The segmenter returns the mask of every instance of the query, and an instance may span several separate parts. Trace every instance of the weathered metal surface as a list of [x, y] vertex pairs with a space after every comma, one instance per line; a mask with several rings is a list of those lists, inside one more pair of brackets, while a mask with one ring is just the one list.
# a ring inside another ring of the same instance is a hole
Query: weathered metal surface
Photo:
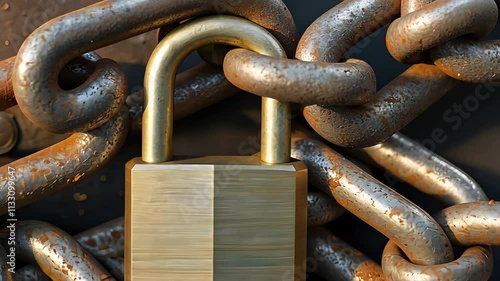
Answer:
[[470, 247], [456, 260], [448, 263], [426, 266], [415, 265], [405, 260], [404, 254], [394, 242], [390, 241], [386, 246], [383, 254], [382, 265], [384, 269], [384, 273], [388, 280], [397, 281], [424, 281], [443, 280], [466, 281], [474, 280], [477, 281], [487, 281], [491, 275], [493, 264], [491, 249], [489, 247], [479, 246]]
[[[41, 26], [28, 37], [19, 51], [18, 56], [24, 59], [16, 61], [13, 79], [13, 85], [17, 101], [24, 114], [36, 125], [52, 132], [63, 133], [85, 131], [99, 127], [117, 113], [126, 98], [122, 93], [126, 84], [119, 66], [110, 60], [103, 59], [98, 62], [91, 78], [75, 90], [64, 91], [57, 86], [55, 73], [59, 72], [67, 62], [83, 53], [103, 47], [157, 28], [161, 26], [179, 22], [197, 15], [224, 13], [240, 16], [251, 20], [269, 30], [284, 46], [290, 54], [296, 43], [295, 25], [290, 13], [281, 0], [261, 0], [243, 1], [238, 3], [213, 1], [211, 6], [204, 0], [175, 1], [169, 0], [104, 1], [80, 10], [59, 17]], [[63, 103], [64, 98], [72, 102]]]
[[[492, 31], [496, 24], [498, 17], [498, 9], [494, 0], [459, 0], [455, 1], [441, 0], [436, 1], [423, 5], [417, 10], [395, 20], [391, 24], [387, 32], [386, 43], [388, 51], [396, 60], [406, 63], [416, 63], [428, 61], [420, 54], [443, 43], [463, 35], [467, 35], [473, 38], [480, 39]], [[481, 66], [488, 68], [488, 66]]]
[[302, 104], [341, 105], [359, 105], [372, 100], [376, 92], [375, 72], [366, 62], [352, 58], [343, 63], [336, 63], [306, 62], [298, 60], [286, 60], [262, 55], [243, 49], [237, 49], [229, 52], [226, 56], [224, 62], [224, 72], [228, 80], [239, 88], [257, 95], [273, 98], [283, 101], [293, 102]]
[[459, 83], [442, 72], [435, 66], [420, 64], [411, 67], [379, 91], [374, 100], [361, 106], [347, 107], [322, 107], [318, 105], [305, 106], [302, 113], [312, 128], [325, 139], [334, 144], [345, 147], [363, 147], [372, 146], [384, 141], [412, 121], [455, 86]]
[[[177, 75], [175, 83], [174, 102], [174, 120], [179, 120], [201, 110], [202, 109], [219, 102], [241, 91], [225, 78], [222, 68], [203, 63], [192, 68]], [[142, 119], [144, 100], [144, 90], [142, 89], [133, 93], [127, 97], [126, 104], [130, 109], [129, 111], [131, 119], [131, 133], [139, 136], [142, 132]]]
[[322, 228], [313, 228], [308, 231], [308, 263], [310, 267], [309, 271], [313, 272], [326, 280], [347, 281], [381, 281], [386, 280], [380, 266], [368, 257], [342, 240]]
[[15, 238], [16, 246], [16, 259], [34, 264], [38, 264], [44, 273], [53, 280], [93, 280], [110, 281], [115, 280], [76, 240], [60, 229], [44, 222], [36, 221], [22, 221], [16, 223], [16, 234]]
[[310, 182], [325, 192], [332, 195], [337, 202], [349, 211], [383, 234], [397, 243], [414, 263], [425, 265], [449, 262], [453, 259], [453, 251], [449, 240], [441, 228], [432, 217], [420, 208], [393, 190], [384, 185], [369, 175], [321, 142], [311, 139], [298, 137], [292, 139], [292, 157], [304, 161], [308, 167]]
[[[13, 267], [15, 267], [16, 262], [15, 261], [15, 255], [13, 256], [14, 260], [13, 262], [10, 261], [10, 257], [8, 256], [6, 251], [3, 246], [0, 245], [0, 280], [5, 281], [14, 281], [15, 274], [10, 271]], [[8, 247], [9, 250], [12, 247]], [[11, 265], [9, 265], [9, 262], [11, 262]]]
[[308, 210], [307, 214], [308, 218], [307, 223], [309, 228], [321, 226], [326, 224], [336, 219], [342, 215], [346, 210], [341, 206], [333, 199], [329, 196], [323, 192], [309, 188], [308, 195]]
[[445, 209], [433, 216], [443, 228], [453, 245], [460, 246], [486, 245], [493, 246], [500, 246], [500, 202], [491, 200], [493, 201], [466, 203], [452, 206]]
[[0, 111], [4, 110], [17, 104], [13, 93], [12, 82], [12, 72], [14, 65], [15, 61], [15, 57], [11, 57], [11, 58], [4, 60], [0, 62]]
[[[128, 109], [124, 107], [117, 115], [102, 127], [86, 133], [76, 133], [63, 141], [31, 155], [0, 167], [0, 214], [6, 214], [8, 206], [8, 199], [11, 195], [15, 200], [15, 207], [19, 208], [74, 185], [88, 178], [109, 162], [120, 149], [125, 141], [128, 130]], [[14, 171], [14, 178], [11, 182], [15, 182], [15, 192], [8, 190], [9, 175], [8, 171]]]
[[372, 160], [396, 177], [410, 184], [419, 190], [439, 200], [446, 206], [451, 206], [457, 204], [479, 201], [489, 201], [488, 197], [474, 179], [457, 167], [442, 157], [434, 153], [422, 145], [400, 133], [396, 133], [383, 143], [362, 149], [368, 156]]

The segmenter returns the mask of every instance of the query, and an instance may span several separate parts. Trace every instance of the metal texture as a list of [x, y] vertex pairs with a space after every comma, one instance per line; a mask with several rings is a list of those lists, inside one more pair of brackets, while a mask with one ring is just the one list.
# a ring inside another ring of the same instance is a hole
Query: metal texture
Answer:
[[4, 60], [0, 62], [0, 111], [4, 110], [17, 104], [14, 95], [12, 85], [12, 73], [15, 61], [15, 57], [11, 57], [11, 58]]
[[[9, 261], [11, 265], [15, 265], [15, 256], [13, 256], [14, 260], [13, 262], [10, 261], [10, 257], [8, 256], [6, 251], [3, 246], [0, 245], [0, 280], [5, 281], [14, 281], [15, 274], [8, 270], [12, 268], [12, 266], [9, 266]], [[8, 247], [9, 250], [12, 247]]]
[[18, 133], [19, 135], [17, 124], [12, 116], [7, 113], [0, 111], [0, 127], [2, 130], [0, 133], [0, 155], [8, 153], [11, 149], [15, 146], [18, 139]]
[[499, 47], [498, 41], [482, 42], [478, 40], [492, 31], [496, 24], [498, 17], [498, 8], [494, 0], [486, 0], [472, 1], [468, 0], [452, 1], [440, 0], [430, 3], [426, 0], [408, 0], [409, 4], [405, 4], [402, 10], [402, 17], [391, 23], [387, 33], [386, 44], [389, 51], [394, 58], [400, 62], [409, 63], [427, 62], [429, 59], [422, 52], [429, 51], [430, 57], [441, 70], [456, 79], [468, 82], [483, 83], [500, 82], [498, 53]]
[[408, 124], [450, 90], [459, 82], [446, 75], [434, 66], [419, 64], [411, 67], [379, 91], [376, 98], [365, 105], [353, 107], [322, 107], [318, 105], [307, 106], [303, 110], [304, 116], [312, 128], [325, 139], [334, 144], [345, 147], [363, 147], [372, 146], [384, 141]]
[[448, 262], [453, 259], [453, 251], [449, 240], [441, 228], [431, 216], [410, 201], [378, 181], [369, 175], [324, 144], [313, 139], [298, 137], [292, 140], [292, 157], [304, 161], [308, 167], [309, 171], [310, 182], [325, 192], [332, 195], [339, 204], [396, 243], [414, 263], [424, 265], [438, 264]]
[[[63, 141], [26, 157], [0, 167], [0, 214], [7, 213], [9, 197], [15, 198], [15, 207], [20, 208], [71, 186], [88, 178], [94, 174], [111, 160], [125, 142], [128, 130], [128, 110], [124, 107], [117, 115], [100, 128], [84, 133], [76, 133]], [[15, 179], [10, 181], [15, 183], [15, 192], [8, 190], [9, 172], [15, 169]]]
[[476, 181], [457, 167], [442, 157], [429, 150], [422, 145], [400, 133], [396, 133], [383, 143], [370, 147], [364, 148], [363, 150], [371, 160], [399, 179], [404, 181], [415, 187], [419, 190], [437, 199], [446, 206], [451, 206], [457, 204], [479, 201], [488, 201], [488, 198]]
[[[38, 264], [44, 273], [53, 280], [95, 280], [108, 281], [115, 280], [80, 244], [69, 235], [60, 229], [52, 225], [38, 221], [22, 221], [16, 223], [16, 234], [15, 238], [16, 248], [16, 259], [34, 264]], [[10, 232], [7, 228], [2, 231]]]
[[323, 192], [315, 190], [310, 187], [308, 194], [308, 209], [307, 214], [308, 218], [307, 223], [309, 228], [314, 227], [322, 226], [336, 219], [342, 215], [345, 211], [345, 209], [329, 196]]
[[[181, 73], [176, 76], [174, 98], [174, 120], [179, 120], [203, 109], [211, 105], [213, 105], [235, 94], [240, 91], [227, 80], [221, 68], [203, 63]], [[141, 135], [142, 131], [142, 123], [144, 100], [144, 90], [142, 89], [133, 93], [127, 97], [126, 103], [130, 110], [129, 110], [131, 121], [131, 133], [135, 135]]]
[[[401, 75], [378, 92], [374, 100], [361, 106], [347, 107], [323, 107], [319, 105], [306, 106], [303, 110], [304, 117], [315, 131], [328, 141], [340, 146], [349, 147], [361, 147], [372, 146], [385, 140], [409, 123], [458, 83], [444, 74], [437, 67], [426, 65], [415, 65]], [[400, 9], [400, 1], [382, 1], [348, 0], [339, 4], [317, 19], [306, 31], [299, 42], [296, 57], [301, 60], [307, 61], [338, 62], [346, 51], [356, 43], [371, 33], [396, 18]]]
[[296, 43], [295, 24], [286, 6], [279, 0], [265, 0], [239, 1], [235, 4], [231, 1], [218, 1], [192, 0], [179, 2], [174, 0], [151, 0], [130, 1], [104, 1], [54, 19], [35, 30], [26, 40], [21, 47], [18, 54], [22, 59], [16, 61], [13, 79], [13, 86], [18, 104], [23, 112], [34, 124], [51, 132], [64, 133], [85, 131], [99, 127], [116, 114], [125, 100], [126, 82], [123, 72], [117, 63], [104, 59], [98, 62], [91, 77], [77, 89], [64, 91], [56, 84], [57, 74], [68, 61], [86, 52], [94, 50], [163, 26], [179, 22], [197, 15], [224, 13], [244, 17], [268, 29], [283, 45], [286, 50], [291, 53]]
[[[142, 159], [148, 163], [157, 163], [172, 160], [172, 144], [174, 100], [174, 85], [176, 71], [187, 55], [200, 47], [213, 43], [226, 44], [250, 49], [267, 55], [286, 58], [285, 51], [274, 37], [264, 29], [246, 20], [230, 16], [214, 16], [188, 22], [168, 34], [155, 49], [147, 66], [145, 78], [145, 85], [146, 105], [143, 116], [143, 142]], [[262, 133], [261, 160], [268, 163], [284, 163], [290, 161], [290, 104], [267, 98], [262, 99]], [[200, 30], [199, 25], [205, 27]]]
[[494, 200], [487, 202], [474, 202], [455, 205], [447, 208], [433, 216], [436, 220], [443, 228], [453, 245], [460, 246], [486, 245], [491, 246], [500, 246], [500, 202]]
[[492, 253], [490, 247], [476, 246], [466, 249], [464, 253], [456, 260], [452, 262], [437, 265], [423, 266], [413, 264], [405, 260], [404, 254], [400, 249], [393, 241], [389, 241], [384, 250], [382, 262], [383, 272], [388, 280], [397, 281], [420, 281], [443, 280], [466, 281], [474, 280], [477, 281], [487, 281], [491, 275], [493, 264]]
[[350, 59], [343, 63], [304, 62], [304, 61], [269, 57], [246, 50], [237, 49], [229, 52], [224, 59], [224, 73], [229, 81], [241, 89], [261, 96], [274, 98], [279, 100], [309, 105], [313, 104], [345, 106], [350, 105], [358, 105], [366, 103], [374, 98], [376, 91], [375, 72], [366, 62], [355, 59]]
[[342, 240], [322, 228], [314, 228], [308, 230], [308, 263], [312, 272], [320, 276], [326, 280], [347, 281], [381, 281], [386, 280], [380, 266], [368, 257]]
[[27, 265], [21, 268], [16, 270], [15, 276], [15, 280], [18, 281], [52, 281], [40, 268], [38, 265], [30, 264], [32, 265]]

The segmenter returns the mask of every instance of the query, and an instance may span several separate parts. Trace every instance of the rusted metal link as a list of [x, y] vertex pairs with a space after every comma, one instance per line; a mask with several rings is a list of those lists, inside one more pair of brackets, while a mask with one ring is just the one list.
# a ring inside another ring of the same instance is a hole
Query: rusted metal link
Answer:
[[366, 147], [375, 145], [384, 141], [404, 127], [439, 99], [459, 82], [446, 75], [435, 66], [420, 64], [411, 67], [379, 91], [375, 100], [361, 106], [347, 107], [322, 107], [318, 105], [305, 106], [303, 112], [305, 119], [317, 133], [330, 142], [339, 146], [348, 147]]
[[309, 228], [321, 226], [326, 224], [336, 219], [345, 213], [345, 209], [329, 196], [322, 192], [310, 188], [308, 192], [308, 210], [307, 214], [308, 218], [307, 222]]
[[246, 18], [269, 30], [282, 44], [291, 55], [296, 45], [296, 27], [290, 12], [281, 0], [266, 0], [234, 1], [223, 1], [189, 0], [180, 2], [175, 0], [145, 0], [131, 1], [121, 0], [119, 1], [104, 1], [54, 19], [35, 30], [26, 40], [19, 51], [14, 70], [13, 85], [17, 100], [22, 111], [34, 124], [48, 131], [62, 133], [87, 131], [98, 127], [115, 115], [125, 100], [126, 80], [118, 65], [114, 62], [102, 59], [97, 63], [93, 73], [86, 82], [74, 90], [64, 91], [57, 86], [55, 73], [59, 72], [67, 62], [83, 53], [94, 50], [163, 26], [180, 22], [198, 15], [216, 14], [226, 13]]
[[457, 204], [479, 201], [488, 201], [488, 198], [477, 182], [460, 169], [445, 159], [429, 150], [422, 145], [400, 133], [396, 133], [383, 143], [362, 149], [371, 160], [399, 179], [404, 181], [415, 187], [419, 190], [434, 197], [440, 201], [446, 206], [451, 206]]
[[443, 228], [453, 245], [462, 246], [482, 245], [495, 246], [500, 246], [500, 202], [491, 201], [487, 202], [474, 202], [455, 205], [447, 208], [433, 216], [436, 220]]
[[[88, 178], [108, 163], [120, 149], [124, 143], [128, 133], [128, 110], [123, 106], [121, 111], [112, 119], [102, 127], [85, 133], [77, 133], [57, 144], [4, 166], [0, 167], [0, 214], [5, 214], [9, 206], [13, 208], [10, 198], [15, 198], [15, 208], [19, 208], [39, 200], [59, 191], [70, 187]], [[15, 188], [9, 188], [9, 183], [15, 183]]]
[[[449, 162], [406, 136], [398, 133], [394, 135], [385, 142], [376, 146], [362, 149], [371, 159], [397, 177], [409, 183], [421, 191], [438, 199], [448, 206], [454, 205], [434, 217], [444, 230], [454, 247], [460, 244], [455, 242], [457, 234], [453, 232], [461, 233], [468, 238], [474, 239], [473, 235], [469, 237], [469, 228], [462, 225], [458, 228], [463, 232], [457, 232], [453, 219], [462, 220], [469, 209], [458, 209], [460, 203], [485, 201], [481, 203], [467, 203], [485, 205], [489, 204], [487, 196], [477, 183], [469, 176]], [[388, 280], [400, 281], [427, 280], [486, 280], [491, 275], [493, 255], [490, 248], [481, 246], [469, 248], [460, 258], [453, 262], [426, 266], [416, 265], [406, 261], [402, 252], [394, 242], [390, 241], [386, 246], [383, 256], [382, 265], [383, 270]], [[472, 229], [485, 231], [486, 225], [491, 226], [491, 232], [487, 229], [494, 241], [495, 236], [500, 230], [493, 220], [495, 211], [499, 216], [498, 208], [487, 210], [491, 212], [480, 210], [469, 214], [481, 224], [472, 225]], [[478, 241], [484, 241], [486, 234]], [[488, 261], [484, 262], [485, 256]]]
[[75, 239], [99, 262], [116, 278], [119, 280], [123, 280], [123, 267], [124, 245], [124, 218], [120, 217], [90, 229], [74, 236]]
[[[16, 263], [15, 261], [15, 255], [9, 254], [9, 257], [3, 246], [0, 245], [0, 280], [5, 281], [12, 281], [16, 280], [14, 278], [15, 274], [10, 271], [9, 269], [15, 268]], [[11, 256], [14, 258], [13, 262], [10, 260]]]
[[314, 228], [308, 230], [308, 263], [310, 268], [308, 271], [315, 273], [326, 280], [347, 281], [381, 281], [385, 280], [381, 267], [375, 262], [342, 240], [333, 235], [328, 231], [322, 228]]
[[[177, 75], [175, 84], [174, 103], [174, 119], [177, 120], [188, 116], [202, 109], [219, 102], [241, 91], [229, 82], [224, 75], [222, 68], [210, 65], [211, 64], [203, 63], [192, 68]], [[139, 136], [142, 132], [142, 119], [144, 100], [144, 90], [142, 89], [128, 96], [126, 101], [127, 105], [130, 109], [129, 111], [131, 119], [131, 133]]]
[[[397, 60], [404, 63], [414, 63], [427, 62], [428, 58], [424, 52], [430, 50], [429, 54], [439, 68], [452, 77], [466, 82], [500, 82], [498, 75], [499, 61], [497, 51], [499, 46], [494, 42], [481, 42], [477, 40], [483, 37], [493, 30], [498, 18], [498, 8], [494, 0], [464, 0], [454, 1], [440, 0], [430, 3], [426, 0], [408, 0], [409, 4], [403, 4], [402, 17], [394, 21], [390, 26], [387, 33], [386, 44], [391, 55]], [[469, 40], [462, 36], [467, 35]], [[433, 24], [423, 24], [428, 22]], [[453, 40], [460, 37], [461, 39]]]
[[17, 103], [14, 96], [13, 92], [12, 83], [12, 72], [14, 65], [16, 56], [11, 58], [4, 60], [0, 62], [0, 111], [1, 111], [16, 105]]
[[487, 281], [491, 275], [493, 267], [493, 257], [490, 247], [480, 246], [469, 247], [458, 259], [452, 262], [437, 265], [423, 266], [413, 264], [405, 260], [404, 254], [398, 246], [393, 241], [389, 241], [384, 250], [382, 261], [383, 272], [388, 280], [397, 281], [426, 281], [443, 280], [466, 281], [474, 280], [481, 281]]
[[[405, 126], [453, 87], [457, 82], [443, 74], [437, 67], [426, 65], [416, 65], [409, 69], [377, 93], [375, 100], [361, 106], [345, 107], [324, 107], [317, 105], [306, 106], [303, 111], [304, 116], [313, 129], [324, 138], [337, 145], [347, 147], [362, 147], [371, 146], [383, 141]], [[399, 13], [402, 1], [360, 0], [349, 0], [342, 2], [316, 20], [306, 31], [299, 42], [296, 57], [301, 60], [308, 61], [337, 62], [341, 59], [343, 54], [357, 42], [375, 30], [394, 20]]]
[[[59, 74], [58, 81], [59, 86], [65, 89], [73, 89], [84, 83], [86, 79], [90, 76], [95, 68], [95, 63], [102, 58], [95, 52], [84, 53], [83, 55], [72, 60], [66, 64]], [[13, 89], [12, 80], [13, 70], [16, 58], [17, 57], [12, 57], [1, 62], [0, 63], [0, 111], [11, 107], [17, 105]]]
[[[22, 221], [15, 224], [16, 230], [15, 242], [16, 244], [16, 259], [34, 264], [38, 264], [44, 273], [53, 280], [93, 280], [110, 281], [115, 280], [78, 242], [69, 235], [60, 229], [47, 223], [38, 221]], [[7, 228], [2, 231], [7, 233], [11, 230]]]
[[228, 80], [239, 88], [257, 95], [273, 98], [283, 101], [305, 104], [338, 105], [360, 105], [372, 100], [376, 92], [375, 72], [366, 62], [352, 58], [345, 63], [329, 63], [307, 62], [296, 60], [287, 60], [261, 55], [251, 51], [242, 49], [236, 49], [229, 52], [224, 59], [224, 72]]
[[390, 239], [394, 240], [414, 263], [424, 265], [438, 264], [448, 262], [453, 259], [453, 250], [450, 242], [441, 228], [429, 214], [393, 190], [382, 184], [324, 144], [316, 140], [294, 136], [292, 142], [292, 157], [304, 161], [309, 169], [309, 181], [324, 192], [332, 195], [339, 204]]
[[465, 82], [474, 83], [500, 83], [500, 55], [500, 40], [482, 41], [461, 37], [442, 44], [434, 48], [429, 51], [429, 56], [440, 69], [448, 75], [454, 78]]
[[31, 264], [16, 270], [15, 275], [15, 280], [18, 281], [52, 281], [40, 268], [38, 265], [35, 265]]
[[400, 12], [401, 0], [347, 0], [340, 3], [325, 13], [311, 24], [300, 39], [296, 53], [296, 58], [304, 61], [339, 62], [345, 52], [365, 37], [397, 18]]

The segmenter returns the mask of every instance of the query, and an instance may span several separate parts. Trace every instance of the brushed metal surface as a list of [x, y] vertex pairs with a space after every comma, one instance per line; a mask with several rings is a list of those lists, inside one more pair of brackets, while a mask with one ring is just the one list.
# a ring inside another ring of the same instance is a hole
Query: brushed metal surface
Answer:
[[125, 246], [125, 280], [218, 280], [255, 280], [270, 281], [305, 280], [305, 273], [298, 269], [305, 268], [306, 254], [307, 184], [307, 169], [304, 163], [298, 161], [277, 165], [264, 164], [256, 154], [250, 157], [219, 157], [215, 156], [180, 160], [157, 164], [147, 164], [138, 157], [127, 163], [126, 173]]

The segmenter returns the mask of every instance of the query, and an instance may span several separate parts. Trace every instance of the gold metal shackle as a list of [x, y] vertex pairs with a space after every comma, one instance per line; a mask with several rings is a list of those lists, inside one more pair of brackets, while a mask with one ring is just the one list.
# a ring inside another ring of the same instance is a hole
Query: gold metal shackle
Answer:
[[[178, 68], [184, 59], [192, 52], [204, 46], [212, 44], [225, 44], [243, 48], [265, 55], [286, 58], [286, 53], [278, 40], [265, 29], [247, 20], [232, 16], [209, 16], [191, 21], [172, 31], [160, 42], [153, 52], [147, 65], [144, 83], [145, 89], [145, 104], [143, 117], [142, 150], [142, 160], [147, 163], [157, 163], [169, 161], [173, 158], [172, 140], [173, 130], [173, 104], [175, 76]], [[273, 164], [290, 162], [291, 124], [289, 103], [262, 97], [261, 161]]]

